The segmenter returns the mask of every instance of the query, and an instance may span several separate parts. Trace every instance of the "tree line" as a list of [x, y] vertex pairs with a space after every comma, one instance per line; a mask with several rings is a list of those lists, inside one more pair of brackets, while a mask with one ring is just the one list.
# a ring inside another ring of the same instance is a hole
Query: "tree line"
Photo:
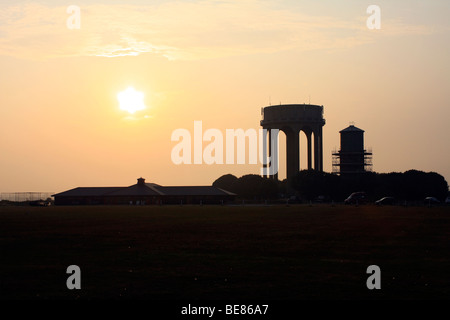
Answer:
[[352, 193], [360, 191], [366, 192], [370, 200], [376, 200], [382, 197], [391, 196], [399, 200], [417, 201], [429, 196], [433, 196], [442, 201], [449, 195], [449, 185], [443, 176], [435, 172], [426, 172], [415, 170], [410, 170], [402, 173], [398, 172], [382, 173], [368, 172], [356, 175], [342, 176], [334, 174], [312, 170], [302, 170], [289, 180], [278, 181], [253, 174], [244, 175], [239, 178], [231, 174], [224, 175], [214, 181], [213, 186], [235, 193], [242, 199], [260, 200], [266, 200], [293, 197], [306, 201], [313, 201], [319, 198], [330, 201], [342, 201]]

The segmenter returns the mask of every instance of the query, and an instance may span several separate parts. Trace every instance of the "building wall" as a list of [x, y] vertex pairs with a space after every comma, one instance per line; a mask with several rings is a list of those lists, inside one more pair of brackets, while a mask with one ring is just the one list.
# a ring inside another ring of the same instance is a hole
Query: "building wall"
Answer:
[[98, 197], [93, 196], [89, 197], [75, 197], [55, 196], [55, 205], [147, 205], [170, 204], [219, 204], [234, 200], [234, 196], [225, 195], [221, 196], [197, 196], [180, 195], [176, 196], [118, 196], [110, 197], [106, 196]]

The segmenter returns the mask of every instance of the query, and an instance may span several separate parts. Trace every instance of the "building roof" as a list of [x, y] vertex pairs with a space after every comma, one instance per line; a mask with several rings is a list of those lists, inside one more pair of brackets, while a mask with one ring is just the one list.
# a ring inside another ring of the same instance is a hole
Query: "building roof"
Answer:
[[107, 194], [109, 196], [144, 196], [161, 195], [158, 191], [154, 190], [154, 186], [147, 186], [147, 184], [142, 185], [137, 184], [127, 187], [119, 188], [121, 189], [114, 191]]
[[80, 187], [52, 195], [52, 196], [75, 197], [109, 196], [188, 196], [215, 196], [235, 195], [235, 194], [219, 188], [211, 186], [162, 186], [152, 183], [145, 183], [145, 179], [139, 178], [142, 179], [138, 183], [128, 187]]
[[157, 190], [161, 191], [163, 195], [172, 196], [179, 196], [183, 195], [192, 196], [198, 196], [231, 195], [235, 195], [232, 193], [216, 187], [210, 186], [166, 186], [168, 187], [158, 186]]
[[364, 132], [364, 130], [358, 128], [353, 125], [350, 125], [350, 126], [340, 131], [340, 133], [345, 132]]
[[114, 192], [123, 189], [123, 187], [78, 187], [73, 189], [52, 195], [53, 196], [67, 196], [71, 197], [86, 196], [103, 196], [112, 192]]

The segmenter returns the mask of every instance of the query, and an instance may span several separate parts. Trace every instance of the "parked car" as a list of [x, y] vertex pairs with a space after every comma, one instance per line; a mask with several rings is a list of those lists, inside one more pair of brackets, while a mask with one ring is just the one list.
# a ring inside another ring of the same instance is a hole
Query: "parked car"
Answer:
[[302, 199], [298, 196], [294, 195], [291, 196], [286, 199], [286, 201], [287, 203], [292, 204], [297, 204], [302, 203]]
[[48, 201], [40, 200], [33, 200], [35, 201], [30, 201], [29, 204], [31, 206], [49, 206], [52, 204]]
[[367, 197], [365, 192], [354, 192], [347, 198], [344, 201], [345, 204], [362, 204], [367, 202]]
[[317, 196], [314, 200], [315, 203], [326, 203], [331, 202], [331, 198], [328, 196], [321, 195]]
[[375, 202], [376, 205], [391, 205], [395, 204], [395, 198], [393, 197], [391, 197], [387, 196], [389, 197], [384, 197], [376, 201]]
[[424, 203], [428, 205], [436, 204], [440, 204], [440, 202], [437, 198], [433, 197], [427, 197], [424, 199]]

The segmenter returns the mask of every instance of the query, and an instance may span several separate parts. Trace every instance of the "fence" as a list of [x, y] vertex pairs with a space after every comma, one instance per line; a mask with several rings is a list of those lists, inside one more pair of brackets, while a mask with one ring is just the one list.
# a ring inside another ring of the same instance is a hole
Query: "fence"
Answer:
[[50, 196], [55, 193], [52, 192], [14, 192], [10, 193], [0, 193], [0, 201], [6, 200], [4, 201], [21, 202], [30, 201], [41, 200], [45, 200], [48, 198], [54, 199]]

